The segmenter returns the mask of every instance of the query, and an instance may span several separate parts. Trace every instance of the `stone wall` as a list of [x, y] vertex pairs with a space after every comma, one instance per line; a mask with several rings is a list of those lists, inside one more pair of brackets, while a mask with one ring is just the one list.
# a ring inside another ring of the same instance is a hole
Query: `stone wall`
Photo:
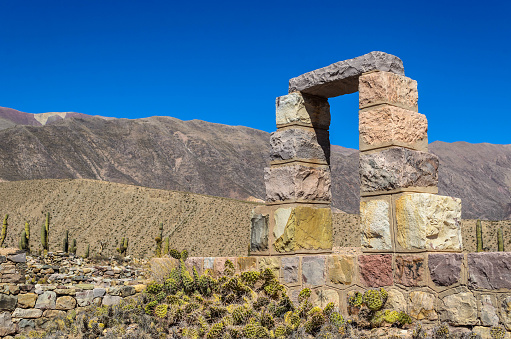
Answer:
[[103, 266], [95, 264], [89, 261], [62, 253], [50, 253], [44, 258], [27, 257], [25, 253], [14, 249], [1, 249], [0, 261], [0, 337], [9, 336], [34, 329], [44, 329], [54, 318], [68, 315], [90, 305], [118, 305], [123, 298], [130, 297], [145, 290], [144, 271], [129, 265]]

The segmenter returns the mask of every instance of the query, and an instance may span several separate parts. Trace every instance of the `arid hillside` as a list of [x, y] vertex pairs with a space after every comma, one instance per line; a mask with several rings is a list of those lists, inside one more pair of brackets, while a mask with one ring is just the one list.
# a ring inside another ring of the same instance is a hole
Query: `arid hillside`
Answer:
[[[230, 126], [195, 120], [185, 121], [169, 117], [155, 117], [132, 120], [77, 117], [61, 119], [44, 126], [13, 125], [0, 131], [0, 181], [9, 181], [43, 179], [93, 179], [170, 190], [176, 190], [245, 200], [264, 199], [263, 168], [268, 165], [269, 151], [269, 133], [241, 126]], [[463, 218], [501, 220], [511, 218], [511, 145], [504, 145], [433, 142], [429, 150], [440, 157], [439, 184], [439, 193], [461, 198], [463, 202]], [[331, 155], [333, 206], [348, 213], [359, 213], [358, 151], [333, 145]]]

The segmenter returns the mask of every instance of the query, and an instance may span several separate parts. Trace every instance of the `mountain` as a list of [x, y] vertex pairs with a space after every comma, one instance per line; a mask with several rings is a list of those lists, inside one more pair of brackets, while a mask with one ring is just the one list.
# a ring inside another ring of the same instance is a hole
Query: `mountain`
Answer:
[[[68, 179], [77, 178], [92, 179], [171, 190], [185, 191], [246, 200], [264, 199], [263, 168], [268, 165], [269, 151], [269, 133], [241, 126], [229, 126], [196, 120], [184, 121], [169, 117], [153, 117], [133, 120], [123, 119], [106, 120], [102, 118], [81, 116], [61, 119], [42, 126], [34, 123], [29, 116], [20, 115], [16, 126], [0, 130], [0, 181], [10, 181], [40, 179]], [[430, 145], [430, 151], [440, 157], [439, 193], [463, 198], [463, 218], [501, 220], [511, 218], [511, 145], [503, 145], [435, 142]], [[331, 157], [333, 206], [348, 213], [358, 213], [359, 197], [358, 168], [358, 151], [338, 146], [332, 146]]]

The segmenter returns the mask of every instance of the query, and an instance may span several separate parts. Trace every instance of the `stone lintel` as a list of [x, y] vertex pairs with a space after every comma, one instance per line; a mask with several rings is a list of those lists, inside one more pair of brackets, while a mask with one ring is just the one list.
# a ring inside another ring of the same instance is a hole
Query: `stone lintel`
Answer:
[[393, 55], [378, 51], [374, 51], [367, 54], [351, 59], [337, 62], [328, 66], [306, 73], [289, 80], [289, 93], [300, 91], [301, 92], [326, 98], [335, 97], [340, 95], [353, 93], [357, 91], [359, 86], [359, 77], [364, 73], [376, 70], [395, 73], [400, 75], [404, 75], [404, 69], [402, 60]]

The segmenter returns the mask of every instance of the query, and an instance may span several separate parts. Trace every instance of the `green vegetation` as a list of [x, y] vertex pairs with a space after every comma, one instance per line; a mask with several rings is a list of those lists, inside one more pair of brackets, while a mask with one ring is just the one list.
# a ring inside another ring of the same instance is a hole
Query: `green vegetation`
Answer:
[[19, 247], [21, 250], [25, 250], [28, 253], [30, 253], [29, 239], [30, 235], [30, 229], [28, 221], [27, 223], [26, 221], [24, 230], [20, 233]]
[[156, 244], [155, 254], [155, 257], [161, 257], [162, 255], [162, 248], [163, 230], [163, 223], [160, 223], [159, 226], [159, 236], [158, 234], [155, 238]]
[[126, 256], [128, 245], [128, 238], [123, 237], [120, 242], [119, 246], [117, 249], [118, 253], [123, 256]]
[[63, 241], [63, 246], [62, 250], [64, 253], [68, 253], [69, 251], [69, 241], [68, 243], [69, 236], [69, 232], [70, 231], [66, 230], [65, 235]]
[[497, 235], [498, 251], [504, 251], [504, 246], [503, 233], [503, 229], [501, 228], [500, 227], [497, 231]]
[[1, 234], [0, 239], [0, 247], [3, 247], [3, 244], [5, 240], [7, 232], [8, 220], [8, 214], [6, 214], [3, 222]]
[[46, 253], [49, 251], [49, 238], [50, 218], [50, 214], [51, 213], [47, 212], [45, 221], [43, 225], [42, 224], [41, 235], [41, 241], [43, 249], [43, 252]]
[[483, 250], [483, 244], [482, 229], [481, 220], [477, 220], [476, 225], [476, 252], [482, 252]]

